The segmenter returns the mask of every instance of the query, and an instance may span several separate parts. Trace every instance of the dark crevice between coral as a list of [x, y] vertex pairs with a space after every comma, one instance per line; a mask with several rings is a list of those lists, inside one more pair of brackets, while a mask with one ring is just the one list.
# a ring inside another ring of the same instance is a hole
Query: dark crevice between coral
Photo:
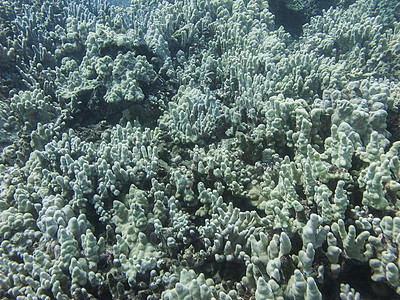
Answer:
[[118, 124], [123, 116], [123, 111], [128, 109], [131, 113], [132, 120], [127, 120], [132, 122], [138, 120], [143, 127], [156, 128], [158, 116], [161, 116], [161, 112], [160, 108], [146, 100], [146, 99], [140, 102], [134, 102], [122, 100], [117, 102], [107, 103], [104, 99], [106, 92], [106, 87], [102, 85], [98, 85], [93, 89], [84, 90], [77, 93], [77, 105], [71, 112], [71, 119], [66, 120], [66, 127], [76, 129], [79, 127], [89, 127], [90, 125], [97, 124], [102, 121], [109, 125], [114, 125]]
[[98, 50], [99, 57], [109, 56], [110, 57], [113, 59], [114, 59], [120, 54], [125, 54], [128, 52], [133, 50], [131, 47], [123, 45], [124, 46], [119, 46], [117, 45], [113, 42], [108, 42], [102, 47]]
[[[322, 153], [325, 151], [324, 144], [325, 139], [331, 136], [331, 115], [330, 115], [326, 113], [322, 113], [320, 116], [320, 124], [323, 124], [323, 126], [319, 126], [319, 128], [317, 128], [318, 132], [319, 133], [317, 133], [322, 142], [320, 146], [319, 152]], [[312, 140], [313, 144], [317, 141]]]
[[[323, 265], [324, 269], [323, 282], [321, 283], [317, 282], [320, 291], [324, 300], [334, 300], [339, 299], [340, 287], [340, 282], [336, 279], [332, 273], [330, 268], [331, 264], [326, 255], [328, 245], [325, 241], [320, 248], [316, 249], [315, 255], [314, 262], [318, 261]], [[313, 266], [316, 272], [320, 264], [317, 264]]]
[[[216, 129], [209, 134], [208, 133], [204, 134], [198, 138], [195, 142], [190, 141], [186, 142], [181, 141], [177, 143], [171, 138], [170, 134], [167, 130], [169, 128], [160, 128], [161, 138], [165, 143], [167, 145], [167, 149], [171, 149], [175, 148], [182, 149], [193, 149], [197, 145], [203, 147], [207, 147], [207, 145], [216, 144], [227, 138], [226, 133], [225, 133], [228, 128], [228, 124], [225, 123], [225, 120], [221, 119], [216, 122]], [[189, 154], [182, 151], [180, 154], [183, 160], [191, 160]]]
[[[141, 55], [145, 56], [147, 61], [151, 63], [155, 61], [154, 58], [158, 57], [151, 51], [149, 49], [146, 45], [139, 45], [129, 46], [123, 45], [121, 46], [117, 45], [114, 41], [106, 43], [101, 49], [100, 47], [99, 52], [98, 51], [100, 57], [109, 56], [113, 59], [114, 59], [120, 54], [125, 54], [129, 52], [133, 52], [135, 56]], [[154, 65], [156, 71], [160, 68], [160, 65], [155, 65], [153, 63], [153, 67]]]
[[362, 295], [362, 299], [369, 300], [384, 300], [389, 299], [393, 300], [400, 299], [400, 295], [397, 294], [394, 289], [390, 287], [388, 283], [384, 281], [376, 282], [371, 279], [372, 271], [367, 262], [363, 263], [352, 259], [348, 259], [344, 261], [342, 266], [342, 270], [339, 275], [338, 282], [348, 284], [353, 288]]
[[[332, 178], [325, 184], [328, 186], [329, 190], [334, 192], [336, 189], [338, 183], [340, 179], [336, 178]], [[330, 174], [334, 174], [338, 171], [341, 170], [335, 165], [334, 164], [328, 171], [329, 175]], [[331, 196], [330, 196], [333, 202], [333, 198], [334, 196], [332, 193]], [[331, 168], [335, 169], [335, 171], [329, 171], [329, 170], [333, 169]], [[336, 169], [337, 168], [339, 169]]]
[[222, 283], [227, 290], [234, 288], [234, 283], [241, 281], [246, 274], [246, 267], [244, 262], [229, 262], [225, 261], [220, 263], [216, 263], [213, 257], [209, 257], [203, 264], [194, 269], [197, 274], [203, 273], [205, 276], [205, 278], [211, 278], [214, 280], [215, 284]]
[[88, 221], [88, 222], [94, 226], [94, 233], [93, 231], [94, 236], [98, 237], [100, 236], [104, 236], [106, 231], [106, 227], [104, 223], [99, 220], [99, 216], [95, 210], [93, 205], [89, 204], [86, 207], [86, 212], [85, 214]]
[[230, 189], [226, 188], [223, 193], [222, 196], [224, 200], [225, 203], [233, 202], [235, 208], [239, 208], [241, 212], [254, 211], [262, 218], [266, 216], [265, 210], [261, 210], [256, 207], [253, 206], [248, 198], [238, 195], [234, 195]]
[[72, 119], [66, 121], [66, 125], [70, 128], [76, 129], [79, 126], [87, 126], [90, 124], [95, 124], [105, 119], [109, 124], [115, 125], [120, 120], [121, 109], [127, 108], [127, 104], [121, 101], [119, 109], [116, 105], [106, 103], [104, 99], [104, 95], [106, 94], [106, 87], [102, 85], [97, 85], [94, 89], [90, 89], [79, 91], [76, 96], [77, 100], [77, 105], [71, 112]]
[[246, 267], [244, 262], [229, 262], [225, 261], [225, 262], [216, 264], [218, 265], [218, 270], [217, 274], [215, 274], [213, 278], [216, 283], [221, 282], [222, 282], [223, 286], [228, 290], [233, 289], [236, 282], [240, 282], [242, 278], [246, 275]]
[[278, 0], [269, 0], [269, 6], [270, 10], [275, 16], [275, 21], [277, 26], [284, 26], [285, 30], [292, 34], [292, 36], [298, 37], [302, 35], [302, 27], [305, 23], [309, 22], [309, 16], [307, 16], [305, 12], [300, 10], [298, 11], [287, 6], [286, 1]]
[[320, 284], [320, 291], [324, 300], [335, 300], [340, 299], [339, 295], [340, 289], [340, 284], [336, 279], [331, 276], [326, 276], [326, 274], [325, 273], [323, 284]]
[[336, 7], [338, 6], [347, 7], [356, 0], [346, 0], [338, 5], [338, 1], [332, 0], [313, 0], [309, 1], [285, 0], [268, 0], [270, 10], [275, 16], [276, 27], [282, 26], [294, 37], [298, 37], [302, 35], [303, 31], [302, 26], [310, 21], [311, 17], [322, 14], [322, 9], [326, 10], [331, 7]]
[[17, 94], [17, 91], [23, 91], [28, 89], [22, 80], [23, 78], [17, 70], [14, 64], [4, 64], [4, 62], [1, 62], [0, 67], [0, 93], [6, 98], [10, 98], [13, 94]]
[[255, 162], [263, 160], [262, 159], [262, 153], [264, 149], [265, 149], [267, 145], [265, 140], [255, 140], [250, 137], [247, 135], [241, 132], [236, 132], [235, 136], [239, 142], [239, 145], [241, 150], [243, 154], [241, 158], [243, 162], [247, 164], [254, 165]]
[[[114, 298], [111, 293], [109, 289], [105, 284], [101, 284], [98, 288], [96, 293], [98, 297], [98, 299], [106, 300], [110, 300], [114, 299]], [[122, 297], [118, 299], [122, 299], [120, 300], [124, 299]]]
[[291, 244], [291, 250], [289, 254], [292, 256], [293, 255], [297, 255], [300, 250], [302, 249], [303, 245], [302, 237], [299, 232], [295, 232], [290, 238]]
[[138, 273], [136, 277], [136, 282], [137, 282], [133, 287], [133, 291], [136, 295], [135, 299], [142, 300], [147, 300], [149, 296], [153, 294], [153, 290], [149, 289], [150, 277], [150, 271], [148, 271], [144, 273]]
[[[172, 38], [168, 40], [168, 46], [171, 56], [171, 58], [176, 58], [176, 56], [179, 50], [181, 50], [186, 54], [186, 58], [188, 58], [188, 54], [189, 45], [186, 45], [186, 47], [183, 47], [177, 39], [173, 38]], [[176, 59], [173, 59], [174, 62], [176, 62]]]
[[[107, 300], [112, 300], [113, 298], [111, 293], [109, 289], [104, 285], [102, 285], [98, 287], [93, 287], [89, 284], [88, 284], [84, 286], [84, 287], [89, 294], [92, 295], [98, 299]], [[81, 300], [87, 299], [86, 293], [84, 294], [78, 289], [73, 293], [73, 298], [78, 300], [83, 299]]]
[[362, 207], [363, 207], [362, 201], [363, 197], [363, 190], [359, 188], [358, 184], [359, 183], [355, 182], [354, 183], [348, 184], [345, 185], [344, 190], [347, 191], [347, 194], [350, 205], [347, 209], [345, 213], [345, 216], [344, 220], [352, 220], [351, 216], [351, 212], [350, 208], [353, 208], [357, 206]]
[[[23, 128], [22, 130], [18, 132], [17, 137], [11, 135], [8, 140], [5, 136], [3, 141], [0, 137], [0, 151], [3, 153], [0, 156], [0, 163], [5, 164], [3, 165], [11, 166], [15, 164], [19, 166], [19, 167], [23, 167], [28, 159], [33, 150], [30, 144], [31, 140], [31, 135], [26, 132]], [[8, 155], [8, 153], [2, 150], [6, 147], [12, 145], [15, 150], [13, 155]]]
[[[124, 300], [128, 299], [128, 295], [132, 293], [131, 289], [124, 273], [113, 270], [113, 271], [108, 273], [106, 277], [107, 279], [106, 280], [99, 289], [99, 294], [105, 293], [107, 296], [109, 292], [112, 294], [112, 299], [115, 299]], [[129, 299], [134, 299], [134, 297], [133, 297]], [[101, 299], [103, 298], [99, 298], [97, 299]]]
[[387, 123], [387, 130], [390, 132], [391, 136], [389, 137], [389, 141], [390, 141], [392, 145], [395, 141], [399, 141], [400, 139], [400, 109], [398, 105], [397, 105], [390, 109], [388, 110]]

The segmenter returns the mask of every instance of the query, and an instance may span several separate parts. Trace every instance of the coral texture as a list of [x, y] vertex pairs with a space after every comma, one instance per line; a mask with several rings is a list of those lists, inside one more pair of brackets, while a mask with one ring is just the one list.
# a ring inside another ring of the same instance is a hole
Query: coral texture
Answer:
[[[330, 1], [198, 0], [140, 0], [108, 2], [104, 0], [22, 0], [0, 2], [0, 299], [223, 299], [400, 299], [400, 15], [397, 1], [376, 0], [336, 1], [336, 7], [321, 10]], [[303, 27], [290, 30], [281, 26], [275, 8], [278, 3], [307, 16]]]

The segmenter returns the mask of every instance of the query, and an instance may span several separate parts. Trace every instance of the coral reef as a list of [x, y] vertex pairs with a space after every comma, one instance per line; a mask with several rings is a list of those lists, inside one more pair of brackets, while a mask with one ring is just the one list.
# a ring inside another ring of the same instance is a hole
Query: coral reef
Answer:
[[0, 209], [0, 298], [10, 299], [400, 299], [400, 137], [399, 133], [400, 69], [400, 25], [397, 1], [341, 1], [325, 11], [313, 1], [282, 1], [281, 5], [305, 15], [304, 25], [292, 36], [280, 23], [273, 1], [259, 0], [185, 0], [157, 1], [133, 0], [129, 3], [110, 3], [104, 0], [34, 0], [30, 1], [3, 1], [0, 5]]

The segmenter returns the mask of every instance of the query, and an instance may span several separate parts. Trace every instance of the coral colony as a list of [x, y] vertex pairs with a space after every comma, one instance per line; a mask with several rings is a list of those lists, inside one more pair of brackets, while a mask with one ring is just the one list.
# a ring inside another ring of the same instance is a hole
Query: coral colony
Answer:
[[166, 299], [232, 299], [349, 299], [400, 299], [400, 116], [400, 3], [396, 0], [324, 1], [234, 0], [188, 0], [112, 2], [101, 0], [3, 0], [0, 4], [0, 299]]

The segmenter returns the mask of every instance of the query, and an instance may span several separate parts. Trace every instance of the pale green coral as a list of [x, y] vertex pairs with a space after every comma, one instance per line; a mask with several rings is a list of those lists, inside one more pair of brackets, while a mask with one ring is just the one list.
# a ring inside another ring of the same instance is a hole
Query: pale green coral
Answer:
[[[274, 18], [266, 1], [133, 1], [123, 9], [99, 0], [91, 4], [71, 2], [57, 12], [58, 3], [38, 1], [37, 6], [12, 2], [13, 15], [6, 9], [7, 42], [3, 37], [0, 58], [13, 65], [26, 90], [13, 90], [1, 105], [0, 124], [6, 134], [0, 168], [0, 274], [1, 292], [12, 298], [75, 299], [142, 297], [181, 299], [320, 299], [326, 296], [328, 283], [348, 275], [348, 260], [353, 260], [372, 271], [372, 281], [379, 281], [393, 293], [398, 292], [399, 270], [398, 266], [400, 171], [396, 110], [400, 97], [397, 72], [398, 23], [387, 24], [388, 17], [381, 17], [383, 4], [362, 0], [345, 9], [330, 9], [304, 26], [304, 35], [295, 41], [283, 28], [275, 29]], [[334, 297], [352, 299], [360, 296], [348, 285], [335, 285]]]

